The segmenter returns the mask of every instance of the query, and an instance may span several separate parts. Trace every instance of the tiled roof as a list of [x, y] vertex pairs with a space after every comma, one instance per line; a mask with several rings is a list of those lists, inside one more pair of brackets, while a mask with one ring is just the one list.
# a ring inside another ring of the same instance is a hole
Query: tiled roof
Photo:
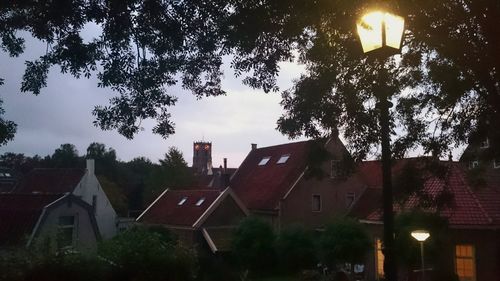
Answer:
[[[140, 222], [151, 224], [162, 224], [174, 226], [192, 226], [201, 216], [216, 199], [221, 194], [220, 190], [208, 189], [202, 190], [168, 190], [157, 199], [144, 213], [139, 219]], [[201, 198], [206, 198], [200, 206], [196, 206], [196, 204]], [[181, 205], [178, 204], [185, 198], [186, 198], [185, 202]]]
[[0, 195], [0, 245], [13, 244], [17, 244], [23, 241], [23, 239], [30, 235], [40, 216], [44, 207], [61, 197], [61, 195], [33, 194], [15, 194], [5, 193]]
[[[447, 179], [440, 179], [436, 177], [431, 178], [426, 181], [423, 188], [424, 192], [434, 198], [440, 194], [446, 189], [452, 196], [452, 202], [442, 208], [439, 212], [441, 216], [446, 217], [452, 226], [460, 226], [464, 227], [471, 226], [500, 226], [500, 192], [490, 186], [478, 188], [472, 188], [467, 182], [465, 171], [461, 164], [456, 162], [441, 162], [448, 167]], [[396, 212], [418, 208], [420, 205], [420, 198], [415, 195], [411, 195], [405, 203], [401, 206], [395, 204], [394, 208]], [[382, 214], [380, 207], [374, 208], [371, 213], [364, 217], [369, 220], [381, 220]], [[375, 170], [380, 170], [380, 162], [371, 161], [368, 165]], [[381, 201], [381, 191], [378, 198], [372, 194], [367, 196], [374, 198], [373, 200]], [[352, 214], [361, 218], [364, 213], [360, 212], [360, 214]], [[436, 211], [434, 207], [427, 211]], [[378, 162], [379, 168], [374, 168], [377, 164]], [[369, 173], [365, 177], [370, 178]], [[375, 186], [380, 188], [380, 184]], [[369, 168], [363, 171], [369, 171]], [[360, 198], [359, 203], [362, 203]]]
[[[278, 205], [279, 200], [284, 196], [305, 169], [308, 155], [312, 141], [304, 141], [300, 142], [279, 145], [255, 149], [251, 151], [236, 172], [231, 181], [230, 186], [249, 210], [274, 210]], [[291, 156], [284, 164], [276, 164], [280, 157], [287, 154]], [[259, 162], [266, 157], [270, 157], [269, 161], [264, 165], [259, 166]]]
[[37, 168], [28, 173], [19, 183], [15, 190], [16, 193], [61, 193], [72, 192], [85, 174], [86, 169], [79, 169], [75, 168], [71, 169], [55, 169]]

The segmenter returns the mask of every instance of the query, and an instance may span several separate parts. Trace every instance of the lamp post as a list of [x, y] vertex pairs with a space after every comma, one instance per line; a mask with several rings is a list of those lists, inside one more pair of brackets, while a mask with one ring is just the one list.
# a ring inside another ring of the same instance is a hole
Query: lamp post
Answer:
[[423, 246], [425, 241], [430, 235], [428, 231], [422, 230], [418, 230], [411, 232], [411, 236], [415, 238], [420, 243], [421, 255], [421, 267], [422, 277], [422, 281], [425, 281], [425, 272], [424, 253], [424, 248]]
[[390, 95], [383, 85], [387, 76], [387, 71], [384, 65], [385, 59], [392, 55], [399, 53], [403, 36], [404, 28], [404, 18], [385, 11], [373, 11], [363, 15], [358, 21], [357, 26], [357, 30], [362, 46], [363, 52], [380, 60], [382, 66], [381, 73], [379, 73], [380, 80], [378, 90], [376, 94], [378, 101], [377, 106], [380, 112], [380, 118], [382, 157], [383, 204], [383, 217], [384, 233], [383, 237], [384, 269], [386, 280], [391, 281], [397, 281], [397, 268], [394, 257], [394, 222], [392, 190], [391, 167], [390, 131], [389, 124], [390, 118], [389, 113], [389, 109], [392, 105], [388, 99]]

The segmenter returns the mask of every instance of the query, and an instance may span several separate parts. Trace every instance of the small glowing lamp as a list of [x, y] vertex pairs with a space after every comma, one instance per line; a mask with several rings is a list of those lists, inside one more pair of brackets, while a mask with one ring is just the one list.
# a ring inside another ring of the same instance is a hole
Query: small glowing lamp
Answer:
[[417, 230], [412, 232], [411, 231], [411, 236], [417, 240], [417, 241], [422, 242], [423, 242], [430, 237], [430, 233], [428, 231], [424, 230]]
[[357, 23], [357, 30], [362, 46], [364, 54], [370, 52], [377, 50], [382, 50], [389, 53], [398, 53], [400, 49], [404, 31], [404, 18], [400, 16], [387, 12], [377, 11], [372, 11], [362, 16]]

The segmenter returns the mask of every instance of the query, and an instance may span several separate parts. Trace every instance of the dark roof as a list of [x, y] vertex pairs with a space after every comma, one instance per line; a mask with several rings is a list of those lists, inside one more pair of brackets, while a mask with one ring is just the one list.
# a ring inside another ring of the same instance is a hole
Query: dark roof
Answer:
[[[210, 187], [211, 188], [216, 188], [225, 189], [227, 186], [224, 185], [223, 179], [224, 173], [223, 168], [212, 168], [212, 175], [204, 174], [196, 174], [193, 176], [194, 182], [192, 186], [198, 188], [197, 189]], [[235, 168], [226, 168], [225, 174], [230, 178], [234, 174], [237, 169]]]
[[0, 245], [15, 245], [23, 242], [23, 239], [31, 234], [41, 214], [44, 207], [61, 197], [61, 195], [50, 194], [18, 194], [4, 193], [0, 195]]
[[[279, 201], [286, 193], [305, 170], [310, 149], [313, 141], [298, 142], [260, 148], [251, 150], [231, 180], [230, 186], [248, 209], [255, 210], [274, 210], [277, 208]], [[282, 155], [290, 155], [289, 159], [284, 164], [276, 164]], [[266, 165], [258, 165], [264, 157], [271, 157]]]
[[[500, 226], [500, 193], [498, 189], [490, 186], [474, 188], [467, 182], [466, 172], [464, 168], [459, 162], [441, 162], [447, 166], [448, 171], [446, 179], [441, 179], [437, 177], [430, 177], [424, 184], [423, 191], [427, 194], [434, 198], [440, 195], [446, 189], [452, 196], [452, 200], [451, 204], [446, 205], [439, 211], [440, 215], [448, 219], [451, 226]], [[351, 214], [360, 218], [364, 218], [370, 220], [380, 221], [382, 216], [382, 212], [379, 205], [374, 204], [371, 213], [366, 206], [354, 206]], [[409, 210], [419, 208], [421, 198], [415, 195], [411, 195], [402, 206], [395, 204], [395, 211]], [[381, 191], [379, 193], [372, 191], [377, 188], [381, 188], [379, 184], [367, 189], [370, 193], [361, 197], [356, 204], [366, 204], [366, 200], [372, 199], [381, 202]], [[380, 171], [380, 162], [372, 161], [367, 165], [375, 171]], [[431, 207], [426, 210], [436, 212], [436, 208]], [[377, 175], [373, 175], [374, 183], [377, 179]], [[366, 178], [371, 177], [367, 173]], [[364, 169], [365, 172], [371, 169]], [[378, 164], [378, 168], [374, 168]]]
[[15, 190], [16, 193], [63, 193], [72, 192], [76, 187], [86, 172], [86, 169], [70, 168], [72, 169], [61, 169], [37, 168], [28, 173], [19, 183]]
[[[220, 195], [221, 191], [214, 189], [204, 189], [202, 190], [168, 190], [158, 197], [143, 214], [137, 219], [141, 222], [149, 224], [161, 224], [173, 226], [187, 226], [191, 227], [217, 198]], [[206, 198], [200, 206], [196, 206], [196, 204], [201, 198]], [[181, 205], [178, 203], [184, 198], [187, 200]]]

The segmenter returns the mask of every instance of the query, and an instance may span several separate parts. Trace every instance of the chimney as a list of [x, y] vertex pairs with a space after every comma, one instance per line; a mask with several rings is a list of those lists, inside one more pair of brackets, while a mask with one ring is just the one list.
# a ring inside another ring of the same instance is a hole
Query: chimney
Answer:
[[448, 157], [448, 159], [451, 163], [453, 160], [453, 156], [451, 151], [450, 150]]
[[257, 149], [257, 144], [253, 143], [251, 145], [251, 150], [253, 150]]
[[94, 159], [86, 159], [86, 167], [89, 173], [89, 175], [94, 175], [95, 170], [94, 166], [95, 168], [95, 163]]
[[223, 158], [224, 167], [223, 165], [224, 169], [225, 170], [223, 170], [225, 174], [227, 170], [227, 158]]

